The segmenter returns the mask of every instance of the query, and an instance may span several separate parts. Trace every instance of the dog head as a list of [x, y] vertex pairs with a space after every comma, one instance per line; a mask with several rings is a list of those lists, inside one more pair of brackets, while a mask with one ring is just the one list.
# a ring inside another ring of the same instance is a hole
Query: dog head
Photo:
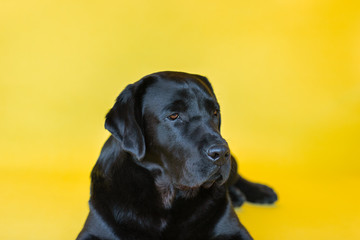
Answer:
[[120, 143], [124, 151], [128, 152], [141, 165], [153, 172], [160, 182], [165, 182], [172, 185], [175, 189], [184, 190], [196, 189], [202, 187], [208, 188], [215, 184], [222, 185], [229, 177], [231, 165], [229, 148], [227, 143], [220, 135], [220, 109], [211, 85], [207, 79], [202, 76], [178, 72], [161, 72], [149, 75], [129, 86], [119, 95], [114, 106], [107, 115], [105, 126]]

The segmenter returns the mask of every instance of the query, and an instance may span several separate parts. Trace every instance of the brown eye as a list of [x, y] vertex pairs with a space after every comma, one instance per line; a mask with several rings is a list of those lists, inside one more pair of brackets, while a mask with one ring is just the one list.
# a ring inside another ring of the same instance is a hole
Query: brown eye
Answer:
[[218, 110], [214, 110], [213, 113], [214, 116], [218, 116]]
[[176, 120], [179, 116], [179, 114], [177, 113], [173, 113], [175, 114], [171, 114], [168, 118], [171, 120]]

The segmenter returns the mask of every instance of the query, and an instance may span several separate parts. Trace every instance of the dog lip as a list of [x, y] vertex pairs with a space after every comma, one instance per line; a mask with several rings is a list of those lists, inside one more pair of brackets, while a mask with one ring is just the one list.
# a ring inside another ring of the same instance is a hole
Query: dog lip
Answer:
[[216, 181], [208, 181], [204, 183], [203, 182], [202, 187], [206, 188], [210, 188], [215, 182]]
[[217, 177], [213, 180], [209, 180], [202, 184], [202, 187], [207, 188], [209, 188], [215, 184], [219, 186], [221, 186], [223, 183], [223, 179], [222, 175], [217, 175]]
[[218, 171], [210, 177], [207, 181], [216, 181], [220, 178], [222, 178], [221, 173]]
[[210, 188], [215, 182], [218, 185], [222, 185], [223, 183], [223, 177], [221, 173], [220, 172], [220, 168], [212, 174], [207, 181], [206, 181], [201, 185], [205, 188]]

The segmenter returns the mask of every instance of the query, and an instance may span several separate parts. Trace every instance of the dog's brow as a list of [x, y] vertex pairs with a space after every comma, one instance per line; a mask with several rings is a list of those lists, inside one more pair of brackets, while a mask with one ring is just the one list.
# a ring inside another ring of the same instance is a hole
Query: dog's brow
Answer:
[[186, 111], [188, 108], [188, 106], [185, 101], [181, 100], [176, 100], [169, 104], [170, 105], [165, 106], [164, 111]]
[[215, 102], [213, 101], [215, 100], [209, 99], [205, 99], [204, 102], [205, 107], [212, 110], [217, 109], [219, 110], [219, 105]]

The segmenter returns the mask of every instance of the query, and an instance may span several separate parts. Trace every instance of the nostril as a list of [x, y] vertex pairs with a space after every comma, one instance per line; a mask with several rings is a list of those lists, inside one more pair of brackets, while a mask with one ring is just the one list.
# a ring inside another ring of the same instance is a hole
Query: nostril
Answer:
[[209, 152], [208, 155], [214, 160], [215, 160], [219, 159], [220, 155], [219, 153], [212, 151], [213, 152]]
[[228, 158], [230, 154], [227, 146], [223, 145], [215, 145], [209, 148], [207, 153], [211, 161], [216, 161], [220, 159], [225, 157], [226, 159]]

